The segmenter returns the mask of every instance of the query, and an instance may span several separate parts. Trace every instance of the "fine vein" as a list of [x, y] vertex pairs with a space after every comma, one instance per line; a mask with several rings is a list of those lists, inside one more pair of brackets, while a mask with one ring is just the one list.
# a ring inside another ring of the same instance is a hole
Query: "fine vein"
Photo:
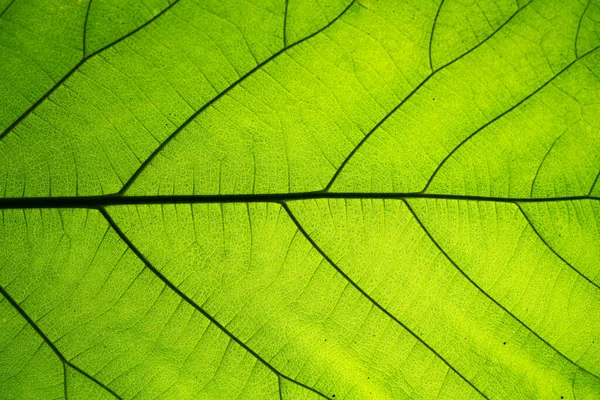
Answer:
[[582, 22], [592, 0], [588, 0], [587, 4], [582, 13], [579, 20], [576, 34], [575, 39], [574, 47], [575, 51], [575, 56], [578, 57], [578, 40], [582, 23]]
[[278, 382], [278, 390], [279, 400], [283, 400], [282, 390], [281, 385], [281, 378], [278, 374], [277, 376]]
[[83, 59], [85, 59], [87, 54], [87, 35], [89, 18], [91, 7], [92, 1], [94, 0], [89, 0], [87, 6], [86, 13], [84, 21], [83, 33], [82, 46]]
[[592, 184], [589, 191], [588, 196], [592, 196], [592, 191], [593, 193], [594, 188], [599, 180], [600, 178], [600, 171], [599, 171], [594, 180], [592, 183]]
[[533, 197], [534, 190], [536, 182], [538, 178], [540, 172], [547, 158], [554, 148], [560, 139], [566, 134], [568, 130], [567, 129], [557, 137], [553, 142], [545, 154], [540, 163], [537, 170], [533, 180], [532, 181], [530, 192], [530, 196]]
[[287, 28], [288, 14], [289, 0], [285, 0], [284, 20], [283, 29], [283, 38], [284, 48], [288, 47], [287, 46]]
[[439, 16], [441, 10], [445, 0], [441, 0], [440, 4], [435, 15], [431, 31], [429, 44], [428, 51], [429, 62], [430, 68], [432, 72], [434, 71], [432, 55], [432, 49], [435, 31], [435, 30]]

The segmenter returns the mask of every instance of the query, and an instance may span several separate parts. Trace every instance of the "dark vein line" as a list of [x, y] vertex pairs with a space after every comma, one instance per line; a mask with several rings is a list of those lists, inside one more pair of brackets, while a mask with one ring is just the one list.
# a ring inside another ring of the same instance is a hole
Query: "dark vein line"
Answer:
[[578, 57], [578, 40], [583, 19], [586, 13], [591, 2], [591, 0], [588, 0], [588, 1], [580, 17], [576, 33], [574, 46], [575, 52], [575, 56]]
[[599, 180], [600, 176], [600, 171], [599, 171], [595, 178], [589, 191], [588, 196], [593, 197], [592, 194], [594, 188]]
[[91, 6], [93, 0], [89, 0], [88, 3], [84, 21], [83, 34], [83, 44], [82, 49], [83, 47], [83, 59], [85, 59], [87, 54], [87, 34], [89, 17]]
[[238, 79], [200, 108], [189, 117], [164, 140], [140, 166], [133, 174], [118, 193], [123, 194], [126, 192], [138, 177], [147, 167], [158, 154], [188, 125], [201, 113], [254, 73], [262, 68], [262, 67], [288, 50], [311, 38], [320, 33], [329, 27], [340, 18], [349, 10], [356, 0], [353, 0], [340, 14], [326, 25], [318, 30], [286, 47], [284, 47], [257, 65]]
[[289, 208], [285, 202], [280, 202], [281, 205], [284, 209], [297, 228], [303, 235], [306, 239], [329, 264], [349, 283], [363, 296], [367, 299], [381, 311], [409, 333], [423, 345], [434, 354], [455, 373], [483, 397], [487, 399], [489, 398], [483, 393], [472, 383], [458, 371], [440, 354], [413, 331], [367, 293], [355, 282], [335, 263], [331, 260], [327, 254], [323, 251], [306, 231]]
[[279, 399], [282, 400], [283, 400], [283, 397], [281, 387], [281, 378], [278, 374], [277, 376], [278, 382], [278, 389]]
[[420, 83], [397, 105], [382, 118], [361, 140], [352, 150], [348, 155], [342, 162], [328, 183], [322, 191], [328, 192], [348, 162], [376, 130], [389, 118], [425, 84], [434, 75], [433, 73], [429, 75]]
[[445, 0], [441, 0], [440, 4], [435, 15], [432, 27], [430, 36], [428, 52], [429, 62], [430, 68], [433, 73], [434, 70], [432, 56], [432, 48], [435, 30], [439, 15]]
[[87, 56], [87, 59], [89, 59], [96, 55], [130, 37], [146, 27], [159, 18], [174, 7], [181, 0], [173, 0], [173, 2], [171, 3], [153, 17], [138, 27], [121, 37], [99, 49]]
[[283, 21], [283, 36], [284, 48], [288, 47], [287, 46], [287, 28], [288, 12], [289, 0], [285, 0], [284, 23]]
[[189, 297], [176, 286], [154, 266], [147, 259], [124, 233], [112, 218], [105, 208], [102, 207], [97, 209], [103, 216], [111, 227], [128, 247], [144, 264], [148, 269], [170, 289], [218, 328], [232, 340], [240, 346], [255, 358], [278, 377], [286, 379], [324, 398], [329, 399], [329, 397], [311, 387], [293, 379], [282, 373], [273, 366], [237, 337], [193, 300]]
[[403, 201], [417, 222], [428, 237], [432, 242], [452, 265], [476, 288], [492, 302], [503, 310], [521, 325], [550, 348], [574, 366], [582, 371], [583, 371], [596, 378], [600, 379], [600, 377], [597, 376], [579, 365], [574, 361], [561, 352], [537, 333], [514, 314], [497, 301], [480, 286], [462, 269], [458, 265], [448, 254], [435, 239], [419, 218], [416, 213], [412, 208], [407, 200], [403, 200]]
[[2, 18], [2, 17], [5, 13], [13, 4], [16, 0], [12, 0], [5, 8], [5, 9], [0, 12], [0, 18]]
[[58, 349], [50, 340], [19, 304], [16, 300], [12, 298], [6, 290], [0, 284], [0, 293], [26, 321], [36, 332], [40, 337], [50, 348], [65, 366], [71, 367], [95, 383], [118, 399], [123, 400], [115, 392], [92, 376], [67, 360], [63, 354]]
[[144, 28], [164, 14], [181, 0], [175, 0], [156, 15], [137, 28], [116, 40], [110, 43], [88, 55], [83, 58], [68, 72], [22, 114], [0, 134], [0, 141], [4, 139], [8, 134], [28, 116], [44, 101], [53, 93], [88, 60], [107, 49], [112, 47], [122, 41], [128, 38]]
[[450, 159], [453, 154], [476, 135], [496, 121], [510, 113], [546, 87], [576, 63], [588, 55], [597, 50], [600, 46], [597, 46], [587, 52], [583, 55], [573, 60], [556, 74], [521, 100], [480, 127], [464, 139], [446, 155], [446, 156], [438, 165], [422, 190], [424, 193], [428, 188], [433, 180], [444, 164]]
[[549, 155], [557, 143], [568, 130], [567, 128], [563, 133], [562, 133], [554, 140], [552, 144], [548, 150], [545, 154], [539, 165], [531, 185], [530, 196], [531, 197], [533, 197], [534, 188], [540, 172], [544, 164], [546, 159]]
[[551, 250], [556, 256], [570, 268], [592, 285], [598, 289], [600, 289], [600, 286], [594, 282], [576, 268], [569, 262], [558, 253], [545, 239], [542, 235], [537, 229], [526, 213], [518, 202], [515, 202], [515, 204], [518, 208], [533, 231], [544, 244], [547, 248]]
[[63, 381], [64, 399], [67, 400], [68, 400], [68, 391], [67, 372], [67, 364], [63, 362], [62, 361], [63, 371]]
[[590, 200], [600, 200], [600, 196], [571, 196], [547, 198], [510, 198], [481, 196], [425, 193], [420, 192], [394, 193], [344, 192], [329, 192], [318, 191], [314, 192], [281, 193], [275, 194], [235, 194], [213, 195], [180, 195], [158, 196], [134, 196], [112, 195], [72, 197], [42, 197], [20, 198], [0, 198], [0, 209], [63, 208], [97, 208], [118, 205], [185, 204], [210, 203], [239, 203], [278, 202], [296, 200], [331, 199], [433, 199], [512, 203], [518, 202], [523, 203], [537, 203]]
[[531, 1], [519, 9], [501, 25], [487, 37], [475, 46], [453, 60], [441, 66], [432, 72], [422, 81], [397, 105], [380, 120], [362, 139], [352, 150], [340, 165], [328, 183], [323, 190], [325, 191], [329, 191], [331, 187], [349, 161], [354, 155], [377, 129], [399, 109], [422, 87], [434, 76], [440, 71], [446, 68], [465, 57], [472, 52], [484, 44], [503, 28], [515, 17], [528, 6], [533, 2]]
[[22, 114], [10, 125], [0, 134], [0, 141], [2, 140], [18, 125], [40, 105], [44, 101], [59, 87], [82, 65], [83, 65], [86, 59], [82, 59], [65, 75], [48, 91], [34, 103]]
[[102, 388], [107, 391], [117, 399], [122, 400], [123, 399], [107, 386], [77, 366], [73, 364], [70, 362], [66, 362], [67, 366], [75, 370], [85, 377], [87, 378]]

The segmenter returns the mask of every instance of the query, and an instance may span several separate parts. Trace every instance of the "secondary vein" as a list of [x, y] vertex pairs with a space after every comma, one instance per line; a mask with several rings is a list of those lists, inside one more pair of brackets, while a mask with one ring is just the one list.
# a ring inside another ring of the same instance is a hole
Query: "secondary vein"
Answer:
[[451, 158], [453, 154], [474, 137], [483, 130], [498, 120], [509, 114], [541, 91], [556, 79], [564, 73], [571, 67], [584, 58], [600, 48], [600, 46], [597, 46], [571, 62], [544, 83], [522, 99], [506, 110], [498, 115], [494, 118], [481, 126], [468, 136], [461, 141], [456, 147], [454, 147], [438, 165], [422, 190], [423, 192], [427, 190], [435, 177], [445, 163]]
[[509, 18], [493, 32], [487, 37], [479, 43], [453, 60], [441, 66], [434, 70], [428, 75], [406, 96], [375, 125], [361, 140], [352, 150], [341, 163], [328, 183], [323, 190], [328, 192], [344, 168], [350, 160], [381, 125], [386, 121], [399, 109], [422, 87], [433, 77], [438, 73], [466, 56], [478, 48], [485, 43], [504, 27], [518, 14], [531, 4], [532, 0], [519, 9]]
[[545, 239], [542, 235], [537, 229], [526, 213], [518, 202], [515, 202], [516, 205], [523, 216], [533, 231], [545, 246], [556, 256], [565, 264], [571, 269], [596, 288], [600, 290], [600, 286], [593, 281], [581, 272], [559, 254]]
[[[163, 15], [181, 0], [175, 0], [156, 15], [135, 29], [123, 36], [99, 49], [88, 55], [85, 55], [85, 44], [84, 46], [82, 59], [76, 64], [58, 81], [34, 103], [0, 134], [0, 140], [2, 140], [17, 126], [39, 106], [43, 102], [53, 93], [71, 76], [85, 63], [90, 59], [108, 49], [138, 32]], [[86, 19], [84, 25], [84, 36], [83, 41], [86, 41], [87, 20], [91, 3], [88, 3], [88, 7], [86, 15]]]
[[305, 230], [284, 201], [281, 204], [284, 209], [297, 228], [316, 251], [352, 286], [364, 297], [397, 324], [405, 330], [419, 342], [429, 350], [457, 375], [485, 399], [489, 399], [486, 395], [452, 365], [447, 360], [416, 333], [380, 304], [347, 275], [338, 265], [331, 260], [329, 256], [325, 253]]
[[[46, 344], [55, 354], [63, 364], [64, 368], [68, 367], [72, 368], [111, 394], [116, 398], [121, 400], [123, 399], [107, 386], [69, 361], [67, 359], [47, 336], [37, 324], [26, 312], [16, 300], [7, 292], [5, 288], [0, 285], [0, 293], [25, 320], [34, 330]], [[64, 375], [66, 378], [66, 369]], [[65, 394], [66, 392], [66, 387], [65, 388]], [[64, 383], [66, 385], [66, 380]]]
[[587, 370], [578, 364], [555, 347], [540, 335], [488, 293], [467, 274], [449, 255], [437, 241], [418, 217], [416, 212], [413, 210], [408, 201], [404, 200], [404, 202], [411, 213], [413, 217], [427, 236], [436, 247], [461, 275], [467, 279], [473, 286], [491, 301], [509, 315], [522, 326], [530, 332], [537, 338], [571, 364], [582, 371], [596, 378], [600, 379], [598, 376]]
[[0, 18], [2, 18], [2, 17], [6, 12], [13, 4], [16, 0], [11, 0], [9, 4], [0, 12]]
[[137, 169], [123, 186], [119, 192], [120, 194], [124, 194], [153, 160], [175, 137], [199, 115], [205, 110], [237, 86], [280, 55], [292, 48], [322, 32], [329, 27], [345, 14], [354, 4], [356, 0], [353, 0], [337, 17], [333, 19], [326, 25], [309, 35], [297, 41], [290, 45], [284, 47], [266, 59], [259, 63], [253, 68], [247, 72], [191, 115], [164, 140]]
[[83, 32], [82, 47], [83, 57], [85, 60], [87, 53], [87, 35], [89, 18], [92, 2], [94, 0], [89, 0], [88, 2], [84, 23]]
[[232, 340], [244, 349], [278, 377], [283, 378], [300, 386], [324, 398], [328, 399], [330, 398], [314, 388], [295, 380], [281, 372], [272, 365], [236, 336], [210, 314], [199, 305], [174, 284], [153, 265], [139, 250], [128, 237], [120, 228], [104, 208], [97, 209], [103, 216], [111, 227], [128, 247], [147, 268], [170, 289], [188, 304], [201, 314], [224, 333]]

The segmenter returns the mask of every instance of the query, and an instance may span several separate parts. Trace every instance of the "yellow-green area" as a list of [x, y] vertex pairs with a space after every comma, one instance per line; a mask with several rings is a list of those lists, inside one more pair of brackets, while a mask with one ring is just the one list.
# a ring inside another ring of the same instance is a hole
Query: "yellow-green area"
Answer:
[[190, 399], [213, 400], [563, 399], [600, 400], [600, 0], [0, 0], [0, 400]]

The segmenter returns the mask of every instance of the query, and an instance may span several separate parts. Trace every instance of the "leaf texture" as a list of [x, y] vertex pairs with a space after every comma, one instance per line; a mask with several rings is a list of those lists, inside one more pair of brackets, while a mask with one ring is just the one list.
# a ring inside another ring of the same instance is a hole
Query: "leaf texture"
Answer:
[[5, 399], [558, 399], [600, 399], [600, 2], [596, 0], [404, 0], [77, 0], [0, 0], [0, 266], [0, 398]]

